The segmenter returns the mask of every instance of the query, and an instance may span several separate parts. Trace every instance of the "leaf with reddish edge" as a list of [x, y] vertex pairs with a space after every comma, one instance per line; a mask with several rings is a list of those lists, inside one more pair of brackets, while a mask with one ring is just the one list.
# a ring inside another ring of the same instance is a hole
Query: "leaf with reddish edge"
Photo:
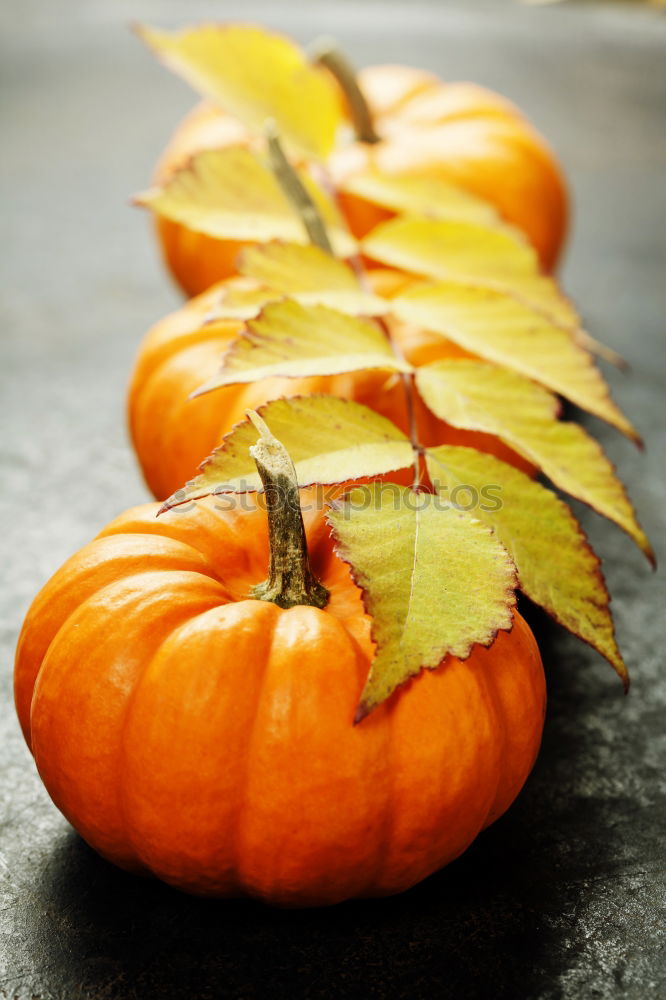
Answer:
[[[377, 226], [363, 241], [363, 251], [376, 261], [431, 279], [459, 281], [508, 293], [518, 301], [541, 313], [557, 325], [569, 330], [572, 338], [585, 348], [620, 367], [627, 365], [616, 352], [596, 340], [584, 329], [573, 305], [551, 277], [542, 273], [537, 255], [522, 233], [496, 219], [475, 219], [472, 214], [446, 215], [450, 194], [442, 210], [436, 209], [413, 216], [401, 216]], [[391, 178], [383, 181], [385, 187]]]
[[610, 662], [622, 680], [626, 690], [629, 685], [628, 672], [616, 642], [608, 592], [601, 570], [600, 560], [593, 551], [582, 529], [568, 506], [551, 491], [512, 466], [492, 456], [467, 447], [443, 445], [426, 451], [426, 459], [429, 476], [436, 489], [453, 502], [462, 496], [464, 506], [473, 503], [473, 513], [494, 531], [511, 556], [517, 568], [520, 589], [568, 630], [588, 643]]
[[248, 321], [245, 333], [235, 340], [225, 355], [221, 372], [198, 389], [194, 395], [198, 396], [224, 386], [242, 383], [253, 383], [261, 379], [277, 376], [290, 377], [324, 376], [368, 369], [383, 369], [394, 372], [410, 372], [410, 366], [396, 356], [389, 341], [380, 327], [371, 321], [319, 305], [305, 306], [292, 299], [286, 298], [265, 306], [258, 318]]
[[481, 358], [517, 372], [568, 398], [572, 402], [616, 427], [638, 444], [642, 441], [636, 431], [612, 400], [607, 386], [588, 352], [574, 341], [569, 331], [553, 323], [542, 314], [519, 302], [509, 294], [458, 282], [440, 282], [407, 290], [392, 301], [392, 309], [400, 319], [440, 334]]
[[560, 409], [558, 399], [544, 388], [514, 372], [490, 364], [465, 359], [452, 362], [442, 361], [418, 368], [415, 377], [418, 391], [428, 407], [441, 419], [456, 427], [497, 435], [539, 467], [555, 484], [619, 525], [654, 565], [654, 554], [646, 536], [636, 519], [635, 513], [624, 488], [600, 445], [579, 424], [557, 420]]
[[[314, 395], [274, 400], [258, 408], [258, 413], [291, 454], [300, 487], [319, 483], [325, 485], [379, 475], [409, 467], [413, 461], [413, 449], [408, 439], [391, 421], [360, 404], [332, 396]], [[262, 490], [261, 482], [249, 449], [256, 441], [256, 429], [249, 419], [235, 425], [220, 445], [201, 465], [201, 473], [165, 501], [159, 513], [213, 494]]]
[[418, 493], [395, 484], [376, 483], [353, 488], [345, 498], [333, 502], [328, 514], [340, 557], [349, 563], [356, 583], [362, 589], [366, 608], [372, 619], [372, 633], [377, 649], [355, 718], [357, 723], [392, 694], [394, 690], [424, 669], [446, 668], [445, 657], [449, 654], [465, 660], [476, 643], [489, 646], [500, 629], [511, 629], [516, 582], [515, 569], [506, 550], [487, 526], [465, 512], [439, 509], [438, 498], [428, 493]]

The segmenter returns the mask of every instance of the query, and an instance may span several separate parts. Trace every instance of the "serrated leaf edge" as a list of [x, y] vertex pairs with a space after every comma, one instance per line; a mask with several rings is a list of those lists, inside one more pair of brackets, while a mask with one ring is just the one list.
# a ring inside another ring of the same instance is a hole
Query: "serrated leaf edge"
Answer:
[[[371, 639], [375, 647], [375, 652], [353, 720], [355, 726], [361, 722], [382, 704], [388, 702], [393, 696], [415, 680], [426, 670], [436, 670], [445, 666], [445, 662], [452, 654], [446, 652], [437, 665], [430, 667], [422, 666], [395, 686], [384, 702], [373, 705], [364, 700], [363, 696], [370, 678], [378, 646], [374, 631], [374, 618], [368, 607], [367, 590], [359, 580], [353, 564], [343, 550], [343, 544], [336, 534], [328, 514], [326, 514], [326, 520], [334, 540], [334, 551], [337, 557], [349, 567], [350, 576], [360, 592], [364, 610], [371, 623]], [[511, 625], [506, 628], [500, 627], [494, 630], [488, 640], [483, 642], [472, 642], [468, 651], [464, 656], [454, 656], [463, 663], [472, 653], [476, 644], [488, 649], [495, 640], [499, 631], [511, 632], [515, 616], [513, 614], [517, 601], [515, 592], [518, 584], [518, 575], [513, 559], [492, 528], [484, 524], [489, 534], [493, 535], [499, 547], [506, 553], [507, 559], [513, 570], [512, 575], [515, 586], [507, 588], [507, 609], [511, 614]], [[328, 503], [328, 507], [333, 510], [340, 510], [346, 501], [346, 494]]]

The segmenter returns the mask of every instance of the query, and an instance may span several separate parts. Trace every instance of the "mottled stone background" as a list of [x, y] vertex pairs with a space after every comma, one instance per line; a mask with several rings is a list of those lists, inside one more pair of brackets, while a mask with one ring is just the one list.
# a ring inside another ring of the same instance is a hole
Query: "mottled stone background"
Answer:
[[642, 456], [610, 429], [589, 420], [616, 462], [658, 550], [663, 550], [666, 275], [666, 18], [652, 9], [616, 3], [525, 7], [509, 2], [321, 2], [273, 4], [161, 0], [26, 0], [2, 5], [2, 237], [1, 420], [3, 533], [0, 822], [0, 998], [80, 999], [294, 997], [599, 998], [664, 996], [664, 700], [664, 589], [618, 530], [586, 511], [582, 518], [605, 561], [622, 647], [633, 672], [633, 690], [626, 700], [612, 671], [591, 651], [535, 615], [549, 678], [550, 702], [542, 755], [518, 803], [455, 864], [402, 897], [317, 912], [276, 912], [256, 904], [201, 902], [118, 872], [97, 858], [75, 835], [47, 798], [20, 737], [11, 702], [11, 663], [18, 629], [31, 597], [57, 566], [117, 512], [146, 496], [124, 433], [124, 390], [132, 358], [144, 329], [179, 301], [161, 270], [143, 213], [128, 206], [128, 195], [145, 185], [153, 162], [176, 120], [193, 103], [189, 89], [156, 65], [126, 27], [133, 18], [169, 26], [204, 17], [257, 19], [292, 32], [302, 41], [334, 32], [356, 62], [399, 61], [421, 64], [452, 78], [474, 78], [517, 100], [551, 139], [569, 173], [577, 211], [563, 278], [593, 333], [627, 356], [631, 375], [608, 372], [615, 394], [646, 437], [648, 454]]

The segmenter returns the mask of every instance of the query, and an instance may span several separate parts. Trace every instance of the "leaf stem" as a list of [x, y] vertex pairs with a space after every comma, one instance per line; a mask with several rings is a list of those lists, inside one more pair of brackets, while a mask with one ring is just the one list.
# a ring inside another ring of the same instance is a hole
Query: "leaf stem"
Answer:
[[293, 463], [284, 445], [274, 437], [265, 423], [256, 412], [248, 410], [246, 414], [260, 434], [259, 441], [248, 449], [255, 462], [265, 490], [270, 546], [268, 579], [252, 588], [251, 596], [259, 600], [269, 601], [284, 609], [299, 605], [308, 605], [323, 609], [329, 601], [329, 592], [315, 577], [310, 566], [305, 532], [300, 503], [297, 478]]
[[380, 137], [376, 131], [369, 106], [360, 88], [355, 70], [346, 58], [341, 53], [332, 39], [324, 38], [315, 42], [312, 48], [314, 62], [323, 66], [334, 76], [344, 95], [357, 139], [363, 143], [374, 144], [380, 141]]
[[413, 374], [402, 373], [401, 377], [405, 394], [409, 428], [409, 435], [414, 454], [414, 477], [411, 488], [415, 491], [419, 490], [421, 486], [421, 455], [423, 450], [418, 438], [418, 430], [415, 406], [414, 405], [414, 395], [415, 391]]
[[[414, 471], [414, 478], [412, 484], [412, 490], [419, 490], [422, 484], [421, 467], [421, 456], [423, 452], [423, 447], [419, 441], [417, 420], [414, 402], [415, 386], [413, 374], [402, 372], [400, 376], [405, 394], [406, 407], [408, 426], [408, 432], [414, 455], [413, 465]], [[403, 353], [391, 335], [391, 331], [384, 317], [377, 317], [377, 321], [382, 328], [397, 357], [405, 361]], [[365, 276], [361, 280], [365, 286]]]
[[300, 217], [311, 243], [332, 255], [332, 247], [321, 215], [311, 196], [303, 184], [296, 171], [285, 155], [274, 119], [269, 119], [265, 124], [265, 131], [271, 168], [282, 190]]

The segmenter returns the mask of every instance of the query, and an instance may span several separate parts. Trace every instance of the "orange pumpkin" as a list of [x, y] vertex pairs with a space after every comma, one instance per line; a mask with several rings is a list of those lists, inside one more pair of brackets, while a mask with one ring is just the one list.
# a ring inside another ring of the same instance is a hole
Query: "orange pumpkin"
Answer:
[[[495, 93], [471, 83], [445, 83], [429, 72], [400, 66], [376, 66], [361, 71], [358, 78], [381, 140], [376, 143], [349, 142], [335, 150], [328, 164], [335, 185], [371, 165], [386, 173], [432, 173], [494, 204], [505, 220], [521, 229], [534, 245], [546, 270], [554, 268], [566, 233], [568, 205], [564, 180], [553, 154], [543, 139], [512, 104]], [[214, 282], [233, 274], [240, 243], [212, 238], [187, 229], [184, 225], [158, 217], [156, 224], [167, 266], [188, 296], [201, 293]], [[180, 124], [156, 167], [155, 182], [162, 185], [195, 154], [203, 150], [250, 143], [250, 136], [240, 123], [209, 103], [200, 103]], [[356, 196], [340, 193], [340, 203], [352, 232], [360, 237], [393, 213]]]
[[[371, 370], [333, 376], [264, 379], [256, 383], [228, 386], [190, 400], [190, 395], [219, 371], [222, 356], [243, 325], [238, 321], [201, 322], [210, 313], [221, 291], [217, 285], [161, 320], [149, 331], [139, 349], [129, 387], [128, 412], [131, 437], [145, 479], [155, 498], [164, 499], [183, 486], [236, 422], [244, 420], [246, 411], [278, 397], [321, 393], [353, 400], [373, 408], [408, 433], [409, 423], [404, 386], [399, 378], [383, 371]], [[532, 474], [534, 467], [499, 439], [485, 433], [459, 430], [438, 419], [415, 397], [415, 406], [420, 442], [426, 446], [445, 443], [468, 445], [486, 450]], [[393, 335], [407, 362], [417, 365], [443, 358], [471, 356], [440, 336], [406, 324], [394, 324]], [[374, 291], [389, 298], [411, 279], [399, 272], [378, 270], [367, 273]]]
[[358, 726], [351, 723], [373, 656], [369, 619], [348, 568], [335, 553], [321, 513], [306, 515], [311, 568], [331, 594], [325, 608], [299, 605], [287, 609], [247, 596], [264, 575], [268, 558], [267, 520], [261, 510], [220, 509], [220, 498], [208, 498], [186, 514], [172, 512], [156, 521], [156, 504], [135, 508], [120, 516], [57, 572], [33, 602], [20, 636], [15, 671], [16, 702], [21, 723], [46, 788], [66, 817], [101, 855], [130, 872], [152, 874], [189, 893], [224, 896], [248, 893], [279, 905], [314, 905], [402, 891], [453, 859], [513, 801], [529, 773], [540, 742], [545, 696], [543, 671], [534, 637], [518, 613], [510, 632], [500, 632], [489, 649], [476, 646], [465, 662], [451, 657], [402, 687]]

